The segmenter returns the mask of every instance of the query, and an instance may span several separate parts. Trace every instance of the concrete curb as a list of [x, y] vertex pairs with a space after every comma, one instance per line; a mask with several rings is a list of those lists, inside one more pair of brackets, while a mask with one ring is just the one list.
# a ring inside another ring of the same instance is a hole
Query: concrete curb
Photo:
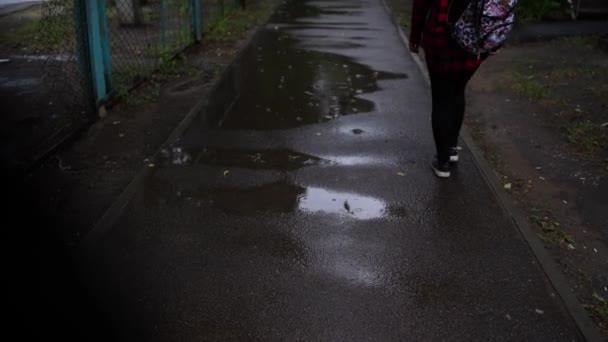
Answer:
[[[112, 230], [114, 225], [121, 215], [145, 179], [150, 173], [152, 168], [147, 165], [145, 165], [115, 200], [93, 227], [83, 238], [77, 248], [77, 253], [85, 253], [93, 247], [95, 243]], [[200, 115], [209, 119], [209, 114], [207, 108], [210, 103], [210, 98], [203, 98], [195, 104], [171, 133], [167, 139], [150, 158], [150, 162], [157, 160], [163, 149], [167, 148], [179, 140], [181, 136], [195, 119]], [[265, 26], [270, 18], [269, 17], [255, 29], [254, 33], [243, 42], [242, 46], [230, 63], [223, 69], [219, 77], [217, 77], [208, 94], [214, 94], [223, 84], [235, 67], [235, 65], [240, 61], [245, 50], [258, 35]], [[276, 5], [272, 12], [276, 12]]]
[[[544, 247], [542, 243], [528, 222], [526, 215], [512, 204], [500, 181], [484, 157], [483, 152], [475, 143], [466, 125], [461, 132], [461, 138], [466, 146], [471, 152], [476, 165], [504, 211], [512, 220], [515, 227], [527, 244], [554, 288], [561, 298], [564, 305], [587, 342], [605, 341], [598, 329], [574, 294], [570, 289], [564, 276]], [[401, 27], [395, 19], [385, 0], [380, 0], [396, 28], [405, 46], [409, 50], [409, 40]], [[411, 56], [417, 65], [429, 86], [430, 80], [426, 68], [418, 55], [410, 52]]]

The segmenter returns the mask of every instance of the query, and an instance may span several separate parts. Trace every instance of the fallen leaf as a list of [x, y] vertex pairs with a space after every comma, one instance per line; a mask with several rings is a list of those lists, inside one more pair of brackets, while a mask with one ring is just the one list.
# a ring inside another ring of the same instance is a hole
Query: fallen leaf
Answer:
[[147, 165], [151, 168], [155, 167], [155, 164], [154, 163], [150, 163]]
[[397, 172], [397, 175], [401, 176], [405, 176], [406, 174], [402, 172]]
[[226, 177], [230, 174], [230, 171], [229, 170], [225, 170], [223, 173], [223, 176]]
[[575, 248], [572, 244], [568, 244], [567, 248], [570, 250], [574, 250]]
[[539, 314], [544, 314], [544, 311], [540, 309], [535, 309], [535, 312]]
[[512, 184], [511, 183], [507, 183], [505, 184], [504, 185], [504, 189], [509, 190], [512, 188]]

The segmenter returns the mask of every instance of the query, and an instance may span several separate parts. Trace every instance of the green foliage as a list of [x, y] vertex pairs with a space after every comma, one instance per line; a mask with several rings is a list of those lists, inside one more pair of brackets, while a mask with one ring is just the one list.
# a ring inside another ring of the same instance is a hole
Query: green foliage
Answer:
[[592, 314], [594, 316], [598, 319], [604, 322], [608, 322], [608, 302], [600, 295], [594, 291], [592, 295], [593, 300], [593, 304], [585, 305], [585, 308], [589, 310]]
[[608, 141], [608, 128], [599, 124], [594, 123], [590, 121], [584, 121], [582, 122], [578, 122], [567, 127], [566, 128], [568, 142], [581, 152], [586, 153], [592, 153], [606, 145]]
[[537, 21], [549, 19], [553, 16], [562, 16], [570, 11], [570, 5], [567, 0], [520, 0], [517, 5], [516, 10], [516, 14], [519, 20], [528, 21]]
[[544, 85], [531, 75], [527, 76], [519, 72], [513, 72], [513, 81], [512, 86], [515, 91], [519, 94], [532, 99], [539, 99], [544, 98], [546, 94]]
[[12, 45], [25, 47], [36, 51], [49, 53], [52, 52], [60, 52], [74, 42], [75, 35], [74, 28], [75, 27], [72, 12], [72, 2], [64, 0], [51, 0], [43, 6], [55, 9], [44, 14], [41, 18], [27, 21], [15, 28], [0, 33], [0, 42], [8, 43]]
[[216, 42], [225, 42], [238, 39], [242, 37], [244, 33], [248, 31], [252, 27], [260, 23], [268, 17], [272, 10], [274, 3], [273, 1], [265, 1], [260, 3], [256, 3], [245, 10], [239, 9], [231, 9], [226, 12], [222, 19], [219, 20], [208, 34], [203, 38], [207, 41]]

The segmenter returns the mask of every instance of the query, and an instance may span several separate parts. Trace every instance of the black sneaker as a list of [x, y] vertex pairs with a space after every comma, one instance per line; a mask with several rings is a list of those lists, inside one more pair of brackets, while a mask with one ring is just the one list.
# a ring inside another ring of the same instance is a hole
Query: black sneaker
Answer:
[[453, 147], [455, 148], [451, 148], [450, 152], [450, 156], [449, 161], [453, 163], [455, 163], [459, 161], [459, 154], [458, 152], [459, 148], [457, 147]]
[[441, 163], [436, 159], [432, 161], [431, 166], [436, 176], [440, 178], [449, 178], [450, 176], [450, 163], [448, 162]]

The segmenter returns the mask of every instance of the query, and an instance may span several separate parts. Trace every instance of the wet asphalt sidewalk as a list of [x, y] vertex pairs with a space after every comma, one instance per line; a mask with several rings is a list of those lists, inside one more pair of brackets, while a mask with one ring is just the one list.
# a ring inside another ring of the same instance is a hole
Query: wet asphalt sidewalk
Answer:
[[379, 0], [343, 1], [287, 1], [256, 39], [232, 74], [238, 80], [233, 87], [221, 87], [216, 98], [238, 98], [224, 116], [202, 113], [171, 148], [165, 149], [111, 229], [89, 243], [89, 257], [84, 266], [90, 273], [90, 284], [121, 340], [136, 341], [265, 340], [483, 340], [570, 341], [583, 339], [519, 232], [495, 198], [466, 148], [451, 180], [439, 180], [431, 173], [429, 162], [434, 150], [430, 126], [430, 92], [421, 73], [405, 48]]

